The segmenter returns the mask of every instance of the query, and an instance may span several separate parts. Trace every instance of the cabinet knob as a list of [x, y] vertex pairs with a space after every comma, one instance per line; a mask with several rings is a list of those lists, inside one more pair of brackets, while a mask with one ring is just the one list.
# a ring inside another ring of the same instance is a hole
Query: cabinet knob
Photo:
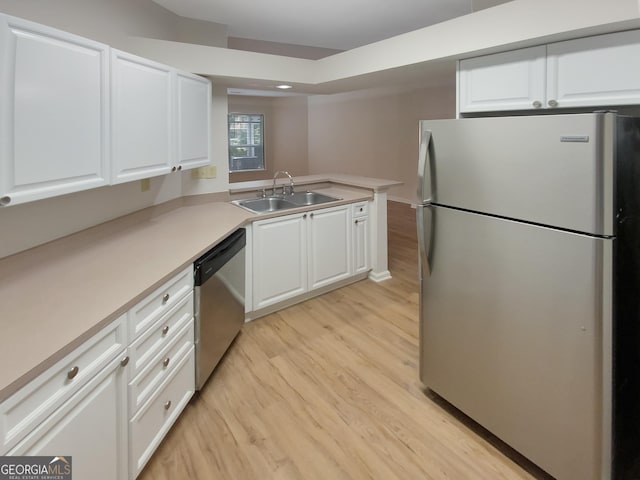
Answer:
[[313, 218], [314, 217], [314, 213], [310, 213], [310, 218]]
[[541, 108], [542, 106], [542, 102], [541, 102], [537, 100], [533, 102], [532, 105], [535, 108]]
[[163, 337], [165, 334], [166, 336], [169, 331], [169, 326], [167, 325], [162, 328], [162, 333]]
[[307, 214], [303, 214], [302, 218], [305, 219], [307, 218]]
[[361, 212], [363, 212], [363, 207], [360, 207], [359, 210]]
[[169, 410], [172, 404], [173, 403], [169, 400], [170, 401], [165, 402], [164, 407], [165, 410]]
[[129, 356], [125, 356], [121, 361], [120, 364], [122, 367], [126, 367], [124, 366], [128, 365], [130, 358]]
[[177, 169], [174, 165], [171, 170], [173, 172], [175, 172]]
[[4, 196], [0, 198], [0, 206], [6, 206], [10, 204], [12, 199], [11, 198], [10, 196]]
[[170, 358], [168, 357], [163, 360], [163, 366], [166, 367], [168, 366], [170, 362]]
[[170, 297], [169, 293], [167, 293], [163, 295], [162, 299], [162, 303], [165, 304], [167, 303]]
[[358, 220], [356, 218], [355, 222], [356, 226], [358, 224]]
[[549, 108], [550, 107], [556, 107], [558, 106], [558, 102], [556, 100], [552, 99], [548, 101]]
[[79, 371], [79, 367], [77, 366], [73, 366], [67, 373], [67, 377], [68, 379], [72, 379], [75, 378]]
[[183, 166], [182, 168], [182, 165], [179, 165], [177, 169], [178, 171], [182, 170]]

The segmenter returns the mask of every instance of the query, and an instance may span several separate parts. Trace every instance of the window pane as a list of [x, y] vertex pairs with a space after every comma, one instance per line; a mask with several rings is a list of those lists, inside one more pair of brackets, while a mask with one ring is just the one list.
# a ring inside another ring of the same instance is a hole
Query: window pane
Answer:
[[228, 115], [229, 149], [229, 163], [230, 171], [255, 170], [264, 170], [264, 151], [263, 138], [264, 118], [263, 114], [246, 114], [232, 113]]

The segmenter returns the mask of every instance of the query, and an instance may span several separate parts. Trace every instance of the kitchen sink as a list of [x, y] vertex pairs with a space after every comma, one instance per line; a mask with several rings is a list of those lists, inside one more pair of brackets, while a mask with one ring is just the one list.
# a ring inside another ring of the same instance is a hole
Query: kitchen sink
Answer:
[[307, 191], [305, 192], [296, 192], [290, 195], [286, 196], [287, 201], [290, 201], [299, 205], [307, 206], [308, 205], [313, 205], [338, 200], [340, 199], [335, 197], [316, 192]]
[[292, 194], [271, 196], [260, 198], [253, 198], [241, 200], [235, 200], [230, 203], [240, 206], [256, 213], [264, 213], [278, 211], [287, 209], [304, 207], [339, 200], [339, 198], [316, 192], [296, 192]]

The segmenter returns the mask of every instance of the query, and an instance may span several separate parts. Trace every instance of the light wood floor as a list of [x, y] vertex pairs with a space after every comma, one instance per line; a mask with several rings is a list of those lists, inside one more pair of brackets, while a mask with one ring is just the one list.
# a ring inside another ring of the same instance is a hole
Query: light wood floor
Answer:
[[418, 293], [414, 212], [408, 205], [389, 202], [389, 261], [393, 279], [378, 284], [365, 280], [247, 324], [200, 395], [196, 395], [139, 478], [144, 480], [211, 479], [237, 480], [308, 479], [334, 480], [339, 479], [451, 479], [533, 479], [541, 475], [524, 462], [524, 469], [495, 447], [489, 436], [437, 400], [426, 395], [418, 379]]

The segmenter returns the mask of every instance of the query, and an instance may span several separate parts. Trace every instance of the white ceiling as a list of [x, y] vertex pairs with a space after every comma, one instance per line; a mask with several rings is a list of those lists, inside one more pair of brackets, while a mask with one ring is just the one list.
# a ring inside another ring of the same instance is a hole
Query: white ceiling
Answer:
[[[470, 13], [477, 0], [258, 0], [247, 2], [233, 0], [152, 0], [156, 3], [181, 16], [228, 25], [228, 36], [283, 43], [347, 50], [431, 25]], [[502, 3], [506, 0], [494, 1], [488, 3]]]

